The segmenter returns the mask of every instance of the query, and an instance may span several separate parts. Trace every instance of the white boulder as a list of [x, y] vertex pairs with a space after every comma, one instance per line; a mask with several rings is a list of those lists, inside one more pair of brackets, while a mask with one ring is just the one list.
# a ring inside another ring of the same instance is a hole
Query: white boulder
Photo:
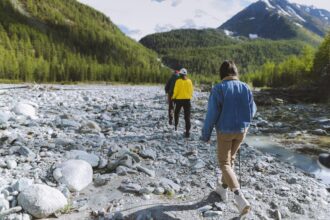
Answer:
[[68, 187], [70, 191], [80, 191], [86, 187], [92, 182], [93, 178], [93, 170], [91, 165], [87, 162], [83, 160], [69, 160], [65, 162], [64, 162], [57, 166], [53, 173], [53, 175], [56, 181], [67, 186]]
[[58, 190], [49, 186], [41, 184], [32, 185], [21, 192], [18, 197], [18, 204], [26, 211], [32, 215], [37, 218], [45, 218], [59, 210], [64, 208], [68, 204], [67, 200], [63, 194]]

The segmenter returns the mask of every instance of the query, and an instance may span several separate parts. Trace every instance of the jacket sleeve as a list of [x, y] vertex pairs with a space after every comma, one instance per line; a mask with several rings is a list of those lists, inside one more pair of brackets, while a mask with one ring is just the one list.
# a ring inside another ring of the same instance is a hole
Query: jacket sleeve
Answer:
[[204, 141], [209, 141], [215, 124], [220, 116], [221, 112], [221, 104], [222, 102], [220, 93], [215, 89], [217, 88], [213, 88], [209, 98], [208, 105], [208, 107], [206, 117], [204, 121], [204, 125], [202, 131], [202, 135], [201, 139]]
[[253, 93], [250, 91], [249, 92], [249, 102], [250, 108], [252, 115], [251, 117], [252, 119], [255, 115], [257, 110], [257, 107], [254, 101]]

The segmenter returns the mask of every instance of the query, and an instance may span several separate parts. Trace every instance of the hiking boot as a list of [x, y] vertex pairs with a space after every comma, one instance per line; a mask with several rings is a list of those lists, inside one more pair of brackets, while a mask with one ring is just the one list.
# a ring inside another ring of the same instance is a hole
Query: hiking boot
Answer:
[[218, 182], [218, 184], [215, 191], [221, 198], [223, 202], [226, 202], [228, 199], [228, 188], [224, 188], [221, 183], [220, 185]]
[[245, 216], [250, 211], [251, 207], [249, 202], [245, 199], [244, 195], [240, 192], [239, 193], [237, 196], [235, 193], [234, 198], [234, 199], [241, 216]]
[[323, 153], [325, 154], [320, 154], [318, 159], [318, 163], [321, 167], [326, 169], [330, 169], [330, 154], [327, 154]]

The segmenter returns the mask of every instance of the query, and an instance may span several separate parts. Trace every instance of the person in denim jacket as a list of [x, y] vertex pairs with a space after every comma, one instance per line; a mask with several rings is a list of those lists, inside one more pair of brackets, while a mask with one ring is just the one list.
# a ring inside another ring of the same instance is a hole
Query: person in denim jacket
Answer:
[[215, 85], [212, 89], [208, 103], [208, 108], [202, 131], [202, 135], [201, 139], [206, 142], [209, 142], [214, 127], [216, 128], [217, 136], [217, 147], [219, 164], [222, 172], [222, 176], [218, 181], [216, 192], [220, 195], [223, 201], [226, 201], [228, 197], [227, 193], [228, 188], [234, 192], [234, 199], [241, 215], [247, 214], [250, 210], [250, 205], [240, 190], [240, 187], [236, 176], [233, 167], [236, 154], [240, 147], [240, 145], [244, 139], [250, 124], [256, 112], [256, 106], [253, 99], [253, 95], [247, 84], [240, 82], [237, 67], [233, 61], [224, 61], [220, 68], [220, 77], [222, 82]]

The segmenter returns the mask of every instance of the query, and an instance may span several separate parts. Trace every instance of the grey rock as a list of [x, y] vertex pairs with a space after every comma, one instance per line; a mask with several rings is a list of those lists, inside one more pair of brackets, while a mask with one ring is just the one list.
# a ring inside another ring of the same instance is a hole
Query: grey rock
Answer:
[[151, 177], [155, 177], [156, 175], [154, 170], [151, 170], [140, 165], [137, 165], [136, 167], [138, 171], [143, 172], [150, 176]]
[[23, 146], [21, 146], [17, 151], [20, 155], [25, 156], [31, 158], [35, 158], [36, 156], [36, 155], [32, 150], [27, 147]]
[[21, 207], [26, 211], [32, 215], [37, 218], [45, 218], [59, 210], [64, 208], [67, 204], [67, 200], [63, 194], [58, 190], [46, 185], [36, 184], [27, 188], [20, 193], [18, 197], [18, 202]]
[[118, 166], [116, 169], [116, 174], [118, 174], [120, 176], [124, 176], [128, 174], [128, 170], [130, 169], [124, 166]]
[[297, 178], [293, 177], [288, 179], [287, 178], [287, 183], [292, 184], [296, 184], [297, 182]]
[[14, 183], [12, 186], [13, 190], [16, 191], [20, 192], [24, 190], [32, 185], [34, 181], [33, 179], [23, 178], [21, 178], [15, 182]]
[[[92, 182], [93, 178], [93, 171], [91, 165], [85, 161], [81, 160], [69, 160], [57, 166], [53, 173], [57, 174], [53, 176], [56, 180], [56, 181], [67, 186], [70, 190], [71, 191], [80, 191], [86, 187]], [[61, 175], [58, 175], [60, 171]]]
[[97, 167], [99, 165], [99, 161], [100, 161], [99, 157], [94, 154], [87, 153], [86, 151], [76, 150], [71, 150], [71, 151], [65, 153], [66, 158], [71, 159], [83, 160], [87, 162], [93, 167]]
[[58, 127], [62, 128], [66, 128], [79, 129], [81, 125], [79, 125], [81, 124], [73, 120], [67, 119], [62, 119], [60, 123], [59, 125], [58, 123]]
[[157, 195], [161, 195], [165, 193], [165, 189], [162, 187], [156, 187], [154, 191], [152, 192]]
[[155, 151], [151, 149], [144, 149], [146, 150], [142, 150], [139, 154], [142, 158], [156, 160], [157, 156], [157, 155], [156, 151]]
[[199, 159], [193, 164], [192, 169], [196, 170], [204, 168], [206, 164], [205, 163], [203, 160]]
[[161, 178], [160, 181], [160, 185], [164, 187], [164, 188], [168, 188], [168, 187], [173, 189], [177, 192], [180, 191], [181, 187], [181, 186], [177, 184], [173, 181], [169, 179], [165, 178]]
[[141, 186], [138, 184], [131, 183], [127, 184], [123, 184], [120, 186], [120, 190], [125, 191], [123, 192], [135, 193], [139, 193], [140, 189], [141, 191]]
[[0, 124], [4, 124], [4, 123], [8, 122], [8, 121], [11, 117], [11, 115], [12, 117], [11, 112], [7, 111], [0, 111]]
[[203, 213], [212, 209], [213, 207], [211, 205], [207, 205], [202, 207], [196, 210], [199, 212], [202, 212]]
[[92, 121], [88, 121], [84, 123], [83, 123], [81, 127], [80, 128], [80, 132], [85, 133], [97, 133], [101, 132], [101, 128], [100, 127], [96, 122]]
[[207, 218], [210, 217], [214, 217], [222, 215], [222, 212], [220, 211], [215, 211], [209, 210], [211, 211], [207, 211], [202, 215]]
[[155, 188], [150, 186], [146, 187], [144, 187], [140, 189], [139, 193], [142, 194], [150, 194], [154, 192]]
[[35, 117], [36, 119], [36, 111], [34, 107], [32, 105], [24, 103], [17, 103], [12, 110], [16, 115], [21, 115], [30, 117], [34, 119]]
[[8, 169], [15, 169], [17, 166], [17, 162], [15, 160], [9, 159], [7, 161], [6, 159], [6, 164]]
[[9, 209], [9, 203], [3, 196], [2, 198], [0, 193], [0, 213], [5, 210]]

